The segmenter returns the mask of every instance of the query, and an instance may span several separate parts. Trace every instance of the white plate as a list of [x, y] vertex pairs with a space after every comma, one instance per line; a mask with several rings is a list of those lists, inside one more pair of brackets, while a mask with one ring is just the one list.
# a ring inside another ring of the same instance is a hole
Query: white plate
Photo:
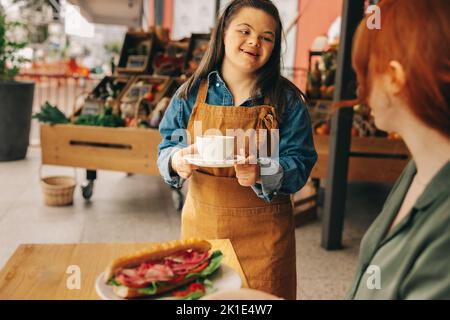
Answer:
[[[207, 278], [212, 281], [213, 285], [217, 292], [224, 290], [230, 290], [237, 289], [241, 288], [242, 284], [241, 279], [239, 275], [235, 270], [228, 266], [222, 263], [218, 270], [213, 274]], [[112, 286], [108, 285], [104, 282], [104, 273], [102, 273], [97, 277], [95, 286], [97, 294], [104, 300], [126, 300], [122, 298], [115, 295], [113, 291]], [[156, 299], [160, 300], [170, 299], [170, 293], [160, 296]], [[148, 299], [154, 299], [156, 298], [145, 298]]]
[[220, 168], [232, 167], [236, 164], [240, 162], [243, 162], [245, 158], [242, 156], [235, 156], [234, 159], [219, 161], [221, 160], [208, 160], [201, 158], [200, 154], [189, 154], [182, 157], [191, 164], [201, 167]]

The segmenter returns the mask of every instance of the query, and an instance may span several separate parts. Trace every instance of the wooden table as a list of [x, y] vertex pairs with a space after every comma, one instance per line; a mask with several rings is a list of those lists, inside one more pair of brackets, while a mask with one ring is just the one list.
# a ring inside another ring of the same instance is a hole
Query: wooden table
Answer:
[[[117, 244], [28, 244], [20, 245], [0, 273], [0, 299], [23, 299], [32, 300], [36, 299], [55, 300], [91, 300], [100, 299], [95, 290], [95, 281], [98, 275], [104, 271], [106, 267], [114, 258], [134, 252], [152, 245], [152, 243], [121, 243]], [[240, 274], [244, 287], [249, 287], [230, 240], [210, 240], [213, 250], [221, 250], [224, 255], [223, 262], [231, 267]], [[70, 266], [79, 266], [81, 283], [80, 289], [67, 289], [67, 283], [73, 275]]]

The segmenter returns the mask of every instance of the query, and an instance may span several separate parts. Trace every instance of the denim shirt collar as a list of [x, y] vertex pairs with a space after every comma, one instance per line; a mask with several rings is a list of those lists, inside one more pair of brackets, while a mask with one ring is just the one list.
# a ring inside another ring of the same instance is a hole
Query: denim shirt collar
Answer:
[[[209, 73], [207, 77], [208, 83], [208, 91], [210, 90], [212, 86], [216, 85], [223, 86], [227, 90], [231, 97], [231, 93], [226, 84], [222, 78], [218, 70], [214, 70]], [[259, 99], [263, 98], [263, 96], [260, 89], [258, 89], [256, 96], [248, 98], [244, 103], [245, 104], [249, 101], [259, 100]]]
[[222, 79], [218, 71], [216, 70], [209, 72], [207, 79], [208, 77], [208, 87], [212, 86], [210, 85], [216, 85], [214, 84], [218, 83], [225, 86], [225, 82]]

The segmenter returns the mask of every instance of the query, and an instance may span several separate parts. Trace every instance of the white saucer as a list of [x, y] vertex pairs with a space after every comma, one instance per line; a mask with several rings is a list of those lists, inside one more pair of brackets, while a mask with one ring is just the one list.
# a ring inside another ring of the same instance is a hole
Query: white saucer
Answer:
[[202, 159], [200, 155], [201, 154], [189, 154], [182, 157], [191, 164], [201, 167], [219, 168], [223, 168], [232, 167], [236, 164], [240, 162], [243, 162], [245, 158], [242, 156], [236, 156], [232, 159], [219, 161], [217, 160], [210, 160]]

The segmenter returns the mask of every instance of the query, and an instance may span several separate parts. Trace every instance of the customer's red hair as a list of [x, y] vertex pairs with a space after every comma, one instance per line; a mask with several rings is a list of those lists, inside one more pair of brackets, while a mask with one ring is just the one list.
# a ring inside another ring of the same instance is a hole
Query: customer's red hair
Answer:
[[390, 61], [395, 60], [401, 64], [405, 71], [406, 81], [405, 86], [401, 94], [414, 114], [427, 125], [450, 137], [450, 16], [450, 0], [382, 0], [378, 5], [381, 11], [381, 29], [369, 30], [366, 23], [368, 16], [360, 24], [354, 37], [352, 63], [357, 75], [359, 88], [358, 96], [362, 101], [366, 101], [369, 94], [373, 77], [387, 72]]

